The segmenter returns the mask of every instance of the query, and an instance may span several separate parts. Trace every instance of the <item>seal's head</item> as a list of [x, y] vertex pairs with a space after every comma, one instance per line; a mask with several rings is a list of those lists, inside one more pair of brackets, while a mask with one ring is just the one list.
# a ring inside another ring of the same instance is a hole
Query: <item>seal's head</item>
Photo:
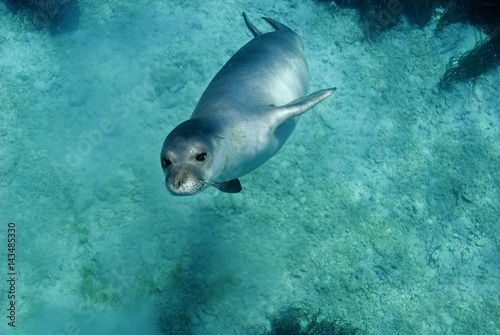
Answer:
[[210, 123], [202, 119], [191, 119], [182, 123], [173, 130], [165, 139], [161, 153], [161, 163], [165, 178], [166, 187], [172, 195], [195, 195], [211, 185], [211, 180], [217, 168], [217, 161], [214, 154], [215, 142], [217, 137], [213, 135], [215, 130]]

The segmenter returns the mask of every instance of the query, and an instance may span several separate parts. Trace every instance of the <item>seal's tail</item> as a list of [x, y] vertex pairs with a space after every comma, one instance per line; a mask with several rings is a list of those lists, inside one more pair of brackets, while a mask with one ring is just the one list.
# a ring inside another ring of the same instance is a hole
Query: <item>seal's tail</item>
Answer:
[[[246, 13], [244, 12], [243, 11], [242, 15], [244, 18], [245, 23], [248, 28], [252, 33], [254, 37], [257, 37], [263, 34], [250, 22], [250, 21]], [[262, 17], [265, 21], [269, 23], [275, 30], [280, 30], [285, 29], [290, 30], [290, 28], [285, 25], [278, 22], [272, 19], [266, 17]]]

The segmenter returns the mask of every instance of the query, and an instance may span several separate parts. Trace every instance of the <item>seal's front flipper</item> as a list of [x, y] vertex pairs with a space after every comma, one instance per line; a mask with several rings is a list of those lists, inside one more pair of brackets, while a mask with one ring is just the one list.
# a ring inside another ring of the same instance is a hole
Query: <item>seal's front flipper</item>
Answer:
[[271, 114], [272, 112], [272, 120], [273, 124], [277, 127], [282, 124], [287, 120], [292, 117], [298, 116], [302, 114], [316, 105], [336, 91], [336, 88], [331, 88], [318, 91], [307, 96], [299, 98], [285, 105], [273, 108]]
[[218, 183], [212, 185], [221, 191], [227, 193], [239, 193], [242, 189], [241, 183], [238, 179], [234, 179], [226, 182]]

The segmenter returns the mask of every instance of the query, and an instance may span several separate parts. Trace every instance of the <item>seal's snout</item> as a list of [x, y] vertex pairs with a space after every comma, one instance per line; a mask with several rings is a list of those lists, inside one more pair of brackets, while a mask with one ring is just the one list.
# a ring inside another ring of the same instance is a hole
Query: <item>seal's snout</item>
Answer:
[[166, 174], [166, 186], [169, 191], [172, 195], [176, 195], [180, 196], [185, 195], [193, 195], [202, 191], [205, 187], [205, 183], [190, 170], [182, 169], [178, 169]]
[[189, 182], [190, 177], [190, 173], [187, 172], [189, 171], [181, 171], [183, 170], [175, 172], [172, 179], [175, 190], [179, 190], [184, 185], [188, 182]]

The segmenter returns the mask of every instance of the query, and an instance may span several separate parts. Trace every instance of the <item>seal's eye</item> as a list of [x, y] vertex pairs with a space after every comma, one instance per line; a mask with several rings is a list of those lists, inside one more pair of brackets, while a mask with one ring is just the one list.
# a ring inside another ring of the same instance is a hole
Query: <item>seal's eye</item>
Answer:
[[196, 157], [196, 161], [200, 162], [204, 162], [207, 158], [208, 154], [207, 156], [207, 153], [203, 152], [203, 153], [197, 155]]
[[165, 158], [162, 158], [161, 160], [161, 164], [163, 168], [167, 168], [170, 164], [171, 166], [171, 161]]

